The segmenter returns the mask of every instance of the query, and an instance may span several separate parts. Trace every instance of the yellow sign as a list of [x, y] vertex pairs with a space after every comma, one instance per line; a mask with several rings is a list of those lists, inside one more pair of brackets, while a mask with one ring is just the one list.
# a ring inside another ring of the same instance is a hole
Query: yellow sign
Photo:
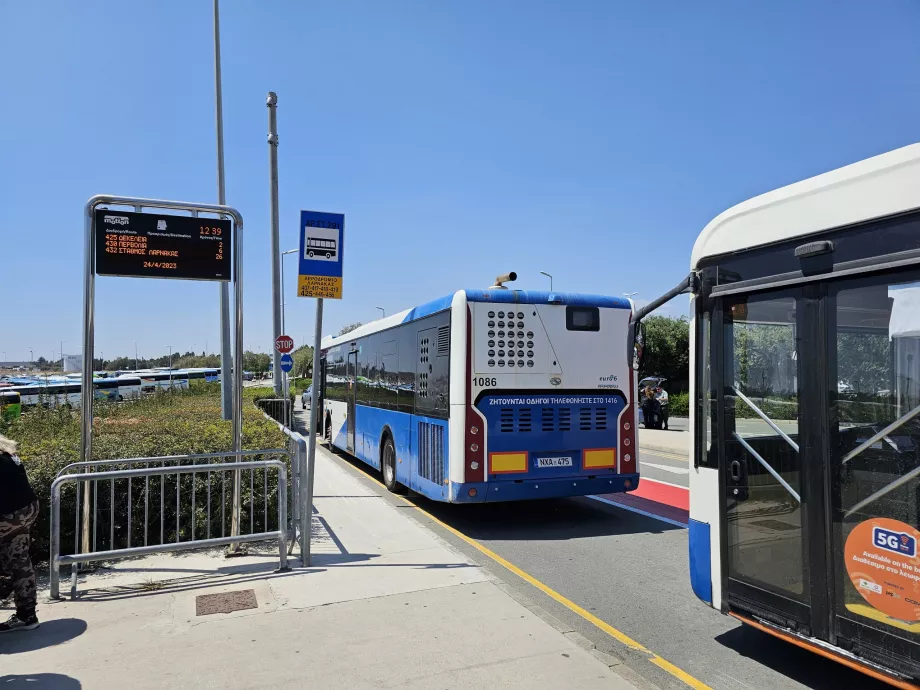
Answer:
[[312, 275], [300, 275], [298, 282], [298, 297], [309, 297], [333, 299], [342, 299], [343, 278], [337, 277]]

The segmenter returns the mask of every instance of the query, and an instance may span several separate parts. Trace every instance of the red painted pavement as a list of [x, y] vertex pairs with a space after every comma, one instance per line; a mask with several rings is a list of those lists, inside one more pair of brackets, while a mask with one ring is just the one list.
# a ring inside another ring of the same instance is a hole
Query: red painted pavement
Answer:
[[639, 487], [629, 494], [686, 511], [689, 511], [689, 490], [685, 488], [672, 485], [645, 478], [640, 478]]
[[600, 496], [608, 501], [682, 523], [686, 525], [689, 519], [689, 493], [687, 489], [644, 478], [641, 478], [638, 490], [626, 493], [607, 494]]

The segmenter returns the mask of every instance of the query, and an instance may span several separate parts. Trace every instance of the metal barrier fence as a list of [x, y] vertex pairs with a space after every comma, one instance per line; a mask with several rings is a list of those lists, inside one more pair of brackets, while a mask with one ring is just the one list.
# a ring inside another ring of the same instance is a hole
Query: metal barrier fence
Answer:
[[289, 428], [293, 426], [293, 402], [291, 399], [277, 398], [265, 398], [256, 400], [255, 402], [259, 409], [274, 421]]
[[308, 462], [308, 449], [307, 440], [299, 433], [273, 418], [263, 410], [265, 416], [278, 424], [279, 429], [288, 437], [288, 450], [292, 457], [293, 513], [293, 523], [295, 531], [295, 539], [291, 541], [289, 555], [293, 549], [293, 544], [296, 539], [300, 546], [303, 564], [306, 568], [311, 565], [311, 545], [310, 541], [312, 521], [313, 503], [314, 466]]
[[[72, 564], [71, 595], [76, 595], [77, 563], [124, 558], [160, 552], [167, 552], [277, 539], [279, 543], [280, 567], [287, 570], [288, 500], [288, 480], [287, 463], [280, 459], [246, 460], [241, 459], [270, 455], [284, 455], [295, 468], [299, 462], [287, 448], [160, 457], [133, 458], [73, 463], [61, 470], [51, 486], [51, 597], [59, 598], [59, 565]], [[61, 488], [68, 483], [75, 486], [74, 551], [70, 554], [61, 554]], [[99, 493], [99, 483], [109, 481], [107, 550], [103, 526], [103, 545], [99, 545], [100, 524], [105, 522], [105, 491]], [[80, 553], [81, 526], [91, 534], [91, 551]], [[242, 495], [234, 496], [233, 486], [243, 487], [247, 470], [249, 474], [248, 506]], [[81, 513], [81, 496], [92, 486], [91, 510]], [[269, 507], [273, 499], [277, 513], [276, 529], [270, 529]], [[123, 501], [116, 502], [116, 485], [127, 489]], [[270, 488], [269, 471], [276, 469], [276, 487]], [[122, 468], [87, 472], [91, 467], [118, 466]], [[159, 528], [159, 543], [151, 544], [151, 531], [155, 537]], [[175, 502], [167, 501], [172, 492], [175, 483]], [[242, 532], [248, 516], [249, 533]], [[211, 510], [215, 504], [220, 504], [220, 513]], [[200, 461], [228, 460], [233, 460], [196, 464]], [[186, 476], [185, 490], [183, 503], [183, 480]], [[137, 465], [143, 466], [135, 469], [124, 468]], [[229, 512], [230, 530], [226, 525]], [[261, 512], [258, 499], [259, 492], [261, 496]]]

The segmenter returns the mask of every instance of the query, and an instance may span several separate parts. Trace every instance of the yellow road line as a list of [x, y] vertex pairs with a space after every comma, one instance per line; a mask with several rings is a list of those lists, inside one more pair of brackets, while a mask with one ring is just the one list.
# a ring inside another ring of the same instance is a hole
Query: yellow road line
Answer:
[[[466, 535], [442, 521], [406, 498], [396, 495], [396, 497], [474, 548], [533, 586], [629, 648], [649, 655], [648, 661], [660, 668], [695, 690], [712, 690], [709, 686], [653, 652], [637, 641], [620, 631], [535, 578], [474, 539]], [[366, 477], [380, 486], [385, 488], [384, 484], [364, 471]]]
[[651, 448], [647, 448], [640, 445], [639, 450], [640, 461], [643, 453], [650, 455], [654, 455], [670, 459], [680, 460], [689, 463], [689, 456], [662, 450], [658, 450]]

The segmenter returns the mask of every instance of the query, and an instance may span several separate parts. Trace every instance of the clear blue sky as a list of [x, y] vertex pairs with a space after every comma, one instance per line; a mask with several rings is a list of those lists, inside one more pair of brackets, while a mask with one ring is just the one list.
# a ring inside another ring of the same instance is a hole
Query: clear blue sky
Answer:
[[[463, 287], [487, 287], [495, 274], [516, 269], [523, 288], [545, 288], [541, 269], [555, 274], [555, 289], [610, 294], [634, 291], [647, 300], [675, 284], [686, 272], [693, 240], [711, 217], [747, 197], [920, 139], [920, 5], [911, 0], [658, 3], [535, 0], [254, 2], [223, 0], [222, 23], [227, 198], [245, 217], [245, 345], [266, 352], [271, 343], [268, 174], [266, 92], [279, 93], [281, 248], [296, 247], [299, 208], [346, 213], [347, 253], [345, 300], [328, 304], [325, 332], [376, 317], [378, 304], [391, 313]], [[53, 348], [77, 353], [81, 336], [82, 206], [94, 192], [216, 202], [211, 6], [210, 0], [149, 2], [0, 0], [0, 274], [4, 283], [0, 348], [9, 360], [51, 355]], [[137, 339], [143, 356], [178, 348], [217, 351], [217, 286], [207, 283], [102, 278], [97, 281], [97, 355], [131, 354]], [[293, 298], [294, 280], [288, 280], [288, 332], [299, 342], [312, 331], [313, 301]]]

